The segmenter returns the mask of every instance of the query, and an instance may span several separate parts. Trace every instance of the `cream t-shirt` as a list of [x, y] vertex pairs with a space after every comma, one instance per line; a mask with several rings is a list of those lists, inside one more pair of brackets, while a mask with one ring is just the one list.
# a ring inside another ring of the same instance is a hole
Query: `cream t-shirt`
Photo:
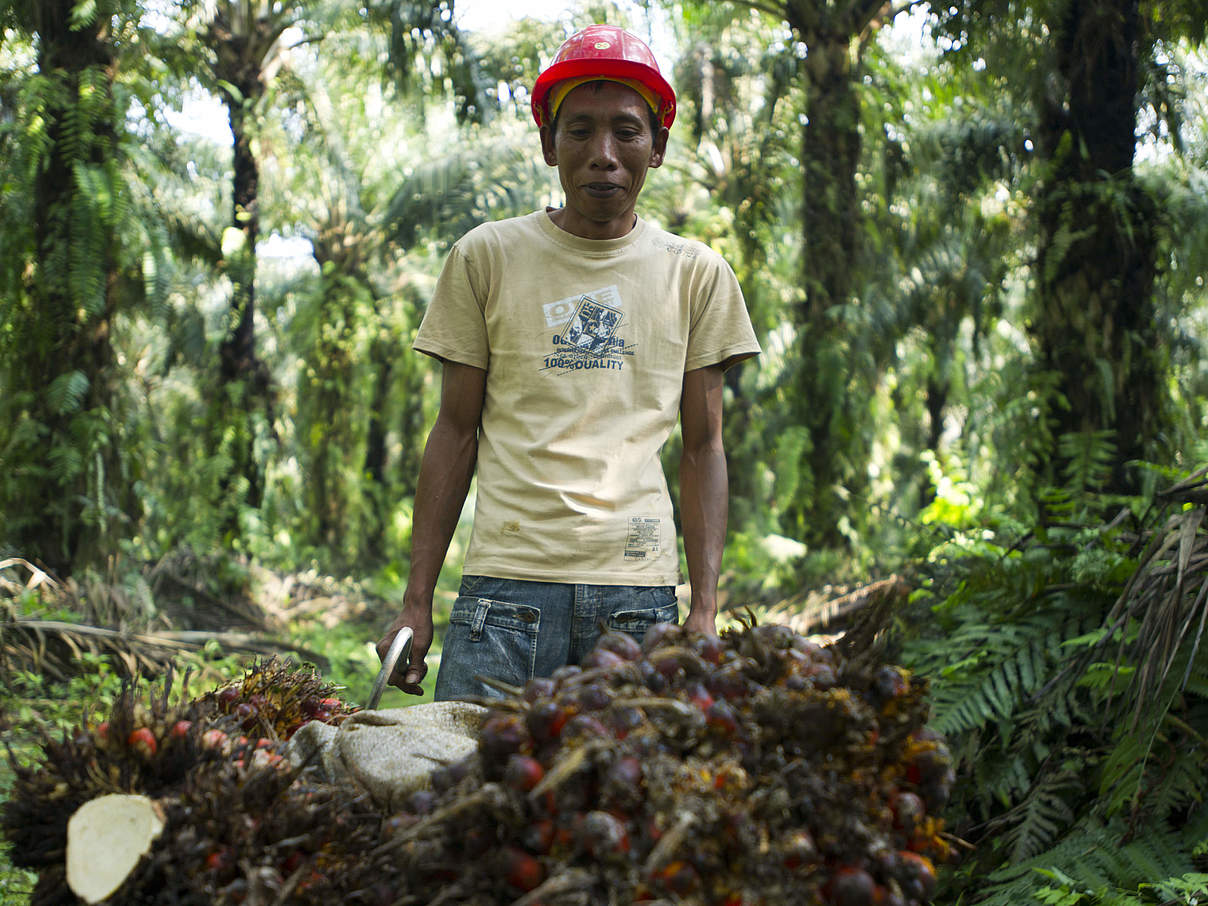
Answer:
[[722, 257], [703, 244], [669, 234], [639, 219], [628, 235], [614, 240], [582, 239], [555, 226], [546, 210], [481, 226], [469, 231], [451, 250], [413, 346], [422, 353], [487, 370], [477, 464], [478, 490], [471, 540], [464, 566], [465, 574], [572, 583], [657, 586], [679, 582], [679, 559], [672, 507], [658, 453], [677, 422], [684, 372], [713, 364], [729, 365], [760, 352], [737, 279]]

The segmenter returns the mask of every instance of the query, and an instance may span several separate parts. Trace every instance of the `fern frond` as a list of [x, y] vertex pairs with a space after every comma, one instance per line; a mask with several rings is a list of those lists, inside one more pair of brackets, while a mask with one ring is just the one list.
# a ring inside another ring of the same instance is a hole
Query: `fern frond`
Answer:
[[78, 411], [82, 405], [90, 386], [90, 381], [87, 375], [80, 371], [76, 370], [59, 375], [51, 382], [46, 391], [48, 406], [51, 412], [62, 415]]
[[1011, 799], [1020, 799], [1019, 804], [991, 822], [988, 828], [988, 835], [1001, 838], [1012, 861], [1022, 861], [1045, 850], [1069, 828], [1076, 818], [1072, 803], [1078, 803], [1085, 795], [1086, 781], [1082, 775], [1085, 753], [1071, 752], [1051, 761], [1058, 762], [1056, 767], [1031, 772], [1024, 778], [1015, 777], [1016, 786], [1023, 779], [1023, 794], [1015, 793]]
[[1166, 819], [1186, 809], [1190, 805], [1204, 802], [1204, 790], [1208, 787], [1208, 762], [1202, 742], [1200, 746], [1169, 746], [1160, 767], [1155, 767], [1150, 773], [1154, 785], [1149, 791], [1145, 800], [1147, 808], [1156, 816]]
[[[1109, 429], [1098, 431], [1075, 432], [1062, 435], [1059, 440], [1059, 452], [1065, 463], [1064, 476], [1065, 490], [1079, 496], [1088, 491], [1101, 490], [1109, 485], [1112, 475], [1112, 469], [1116, 456], [1115, 434]], [[1112, 392], [1109, 386], [1106, 392]]]

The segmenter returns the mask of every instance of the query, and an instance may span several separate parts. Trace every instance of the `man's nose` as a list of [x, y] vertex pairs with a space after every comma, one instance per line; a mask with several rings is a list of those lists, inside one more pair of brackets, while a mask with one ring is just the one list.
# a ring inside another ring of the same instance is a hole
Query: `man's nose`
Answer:
[[614, 169], [619, 165], [617, 140], [612, 134], [606, 132], [598, 137], [592, 144], [591, 166], [603, 169]]

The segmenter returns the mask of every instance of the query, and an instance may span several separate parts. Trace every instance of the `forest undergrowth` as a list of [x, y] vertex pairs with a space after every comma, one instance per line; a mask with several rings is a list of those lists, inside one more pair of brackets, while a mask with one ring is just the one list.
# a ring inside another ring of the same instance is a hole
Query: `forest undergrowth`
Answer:
[[[947, 737], [959, 776], [944, 820], [967, 847], [959, 863], [941, 870], [938, 904], [1187, 904], [1208, 902], [1208, 711], [1208, 658], [1201, 643], [1208, 609], [1208, 469], [1171, 479], [1151, 500], [1106, 500], [1093, 494], [1052, 493], [1034, 526], [951, 530], [946, 541], [897, 572], [891, 607], [856, 615], [849, 628], [866, 632], [883, 657], [929, 679], [933, 727]], [[1, 729], [12, 757], [25, 764], [36, 758], [40, 739], [55, 738], [111, 706], [128, 671], [172, 668], [186, 691], [200, 693], [236, 676], [260, 653], [251, 640], [269, 640], [285, 654], [316, 666], [352, 703], [365, 702], [378, 666], [371, 644], [388, 621], [396, 588], [370, 587], [309, 573], [283, 576], [248, 565], [191, 573], [178, 561], [177, 579], [205, 574], [214, 581], [197, 583], [191, 605], [201, 614], [223, 597], [225, 620], [238, 610], [247, 618], [241, 635], [223, 624], [189, 650], [156, 649], [154, 642], [173, 638], [164, 614], [189, 602], [168, 603], [167, 582], [155, 585], [164, 596], [159, 612], [136, 583], [36, 582], [14, 561], [5, 562]], [[129, 649], [121, 653], [111, 639], [88, 636], [82, 614], [115, 613], [132, 601], [144, 601]], [[35, 879], [0, 856], [0, 892], [5, 903], [24, 903]], [[743, 608], [760, 620], [785, 620], [783, 605]], [[455, 591], [442, 580], [437, 632]], [[392, 689], [382, 707], [413, 703]], [[0, 767], [0, 796], [12, 781], [8, 764]]]

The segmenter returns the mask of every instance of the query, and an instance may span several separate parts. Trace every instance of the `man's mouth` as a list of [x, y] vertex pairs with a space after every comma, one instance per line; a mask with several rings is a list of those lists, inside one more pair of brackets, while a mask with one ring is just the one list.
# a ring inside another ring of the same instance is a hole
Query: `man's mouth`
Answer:
[[589, 183], [584, 185], [584, 189], [590, 196], [602, 198], [609, 197], [621, 191], [622, 187], [616, 184], [608, 183]]

